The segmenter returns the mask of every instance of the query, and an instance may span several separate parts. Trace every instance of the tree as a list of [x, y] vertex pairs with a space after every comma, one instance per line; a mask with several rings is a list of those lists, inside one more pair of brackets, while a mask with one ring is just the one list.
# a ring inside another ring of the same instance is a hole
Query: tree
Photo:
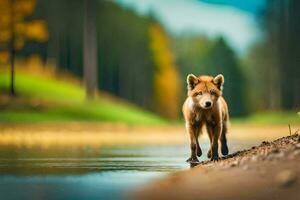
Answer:
[[259, 17], [261, 28], [264, 33], [264, 38], [252, 47], [248, 55], [247, 62], [248, 67], [252, 69], [255, 73], [253, 77], [253, 82], [261, 87], [254, 87], [260, 94], [259, 98], [262, 99], [261, 108], [269, 110], [284, 110], [298, 109], [300, 106], [300, 92], [299, 88], [300, 82], [299, 73], [300, 75], [299, 61], [300, 49], [299, 45], [300, 39], [299, 34], [300, 36], [300, 2], [296, 0], [268, 0], [264, 12]]
[[299, 45], [300, 40], [299, 36], [300, 32], [300, 2], [296, 0], [275, 0], [271, 1], [267, 1], [267, 4], [265, 12], [263, 16], [263, 28], [266, 34], [266, 44], [265, 48], [268, 53], [269, 51], [269, 59], [275, 59], [275, 65], [271, 66], [265, 66], [272, 70], [278, 72], [277, 78], [275, 75], [274, 82], [278, 83], [279, 87], [277, 92], [280, 97], [279, 103], [281, 108], [288, 109], [297, 109], [300, 105], [300, 92], [299, 87], [300, 83], [299, 72], [300, 74], [299, 61], [300, 48]]
[[224, 75], [225, 79], [224, 90], [224, 94], [225, 98], [228, 102], [231, 115], [235, 116], [239, 116], [247, 114], [248, 110], [247, 91], [246, 79], [244, 75], [238, 60], [234, 52], [228, 45], [225, 40], [221, 37], [216, 40], [212, 46], [207, 56], [204, 71], [208, 74], [215, 75], [221, 73]]
[[150, 50], [149, 37], [149, 19], [146, 17], [142, 17], [130, 10], [125, 9], [110, 1], [100, 1], [97, 12], [98, 35], [98, 57], [103, 59], [99, 59], [98, 70], [99, 79], [98, 83], [98, 87], [103, 90], [134, 103], [147, 109], [155, 110], [155, 107], [153, 98], [153, 80], [155, 68]]
[[170, 48], [168, 38], [166, 34], [161, 27], [156, 23], [152, 23], [150, 27], [150, 48], [152, 52], [153, 58], [155, 64], [154, 85], [154, 98], [156, 105], [157, 112], [167, 117], [172, 118], [177, 118], [179, 113], [180, 87], [179, 76], [176, 68], [175, 63], [174, 57]]
[[2, 55], [9, 55], [10, 69], [11, 78], [10, 85], [10, 95], [13, 96], [15, 95], [14, 77], [15, 75], [15, 62], [16, 52], [24, 47], [26, 40], [33, 40], [39, 42], [46, 42], [49, 37], [46, 23], [42, 20], [36, 20], [26, 21], [25, 17], [32, 15], [34, 11], [36, 3], [36, 0], [0, 0], [0, 43], [3, 48], [0, 49]]
[[96, 13], [97, 5], [98, 5], [96, 0], [85, 0], [84, 3], [84, 9], [85, 7], [84, 14], [84, 51], [83, 49], [84, 57], [84, 78], [86, 86], [86, 94], [88, 98], [93, 98], [95, 94], [97, 87], [97, 81], [98, 83], [97, 76], [98, 76], [97, 71], [97, 64], [98, 66], [97, 57], [97, 44], [98, 46], [97, 39], [97, 32]]
[[[185, 82], [187, 74], [192, 73], [199, 75], [209, 75], [214, 76], [221, 73], [225, 76], [224, 95], [229, 105], [230, 114], [233, 116], [238, 116], [247, 114], [249, 101], [246, 96], [247, 94], [247, 86], [245, 78], [239, 62], [234, 52], [223, 38], [209, 39], [204, 36], [195, 36], [191, 35], [191, 36], [176, 37], [173, 41], [173, 47], [176, 54], [178, 70], [180, 73], [181, 80], [184, 84]], [[186, 84], [182, 89], [186, 92]]]

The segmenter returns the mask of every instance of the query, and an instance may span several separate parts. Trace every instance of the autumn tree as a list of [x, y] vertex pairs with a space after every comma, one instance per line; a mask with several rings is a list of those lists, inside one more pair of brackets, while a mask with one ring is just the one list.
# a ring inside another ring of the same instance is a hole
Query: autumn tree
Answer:
[[[165, 107], [158, 103], [158, 99], [157, 94], [162, 95], [166, 94], [164, 106], [168, 98], [172, 98], [171, 109], [166, 112], [174, 113], [166, 116], [175, 116], [180, 106], [174, 107], [178, 102], [176, 95], [177, 91], [172, 89], [177, 86], [177, 72], [173, 68], [174, 65], [172, 55], [168, 46], [167, 36], [160, 27], [158, 35], [163, 35], [165, 42], [156, 48], [164, 47], [158, 52], [153, 52], [153, 41], [155, 41], [155, 46], [162, 36], [153, 36], [153, 32], [151, 27], [155, 20], [151, 20], [149, 16], [139, 16], [134, 11], [122, 8], [114, 2], [110, 1], [96, 1], [96, 5], [92, 6], [97, 15], [95, 20], [97, 31], [97, 57], [99, 58], [97, 66], [97, 72], [89, 75], [98, 75], [97, 87], [103, 91], [124, 99], [146, 109], [154, 111], [167, 109], [169, 105]], [[48, 27], [51, 37], [47, 45], [47, 57], [56, 59], [58, 69], [68, 71], [76, 75], [84, 80], [92, 80], [86, 77], [85, 67], [84, 54], [85, 49], [92, 50], [86, 45], [85, 38], [89, 41], [92, 37], [89, 30], [86, 36], [83, 26], [87, 25], [85, 21], [86, 17], [94, 17], [96, 16], [87, 16], [84, 7], [84, 0], [52, 0], [50, 1], [38, 1], [40, 16], [47, 20]], [[155, 89], [159, 81], [163, 81], [163, 75], [169, 80], [175, 78], [175, 85], [170, 85], [171, 90], [168, 92], [166, 83], [160, 90]], [[158, 54], [167, 56], [165, 60], [170, 60], [170, 63], [164, 64], [160, 62]]]
[[0, 61], [10, 63], [10, 72], [11, 76], [10, 87], [10, 95], [13, 96], [15, 95], [14, 79], [15, 71], [15, 59], [17, 51], [22, 49], [25, 45], [26, 40], [31, 40], [39, 42], [46, 42], [49, 36], [46, 23], [42, 20], [33, 20], [27, 21], [25, 18], [33, 14], [36, 4], [36, 0], [0, 0], [0, 47], [1, 45], [0, 54], [5, 59], [0, 59]]
[[150, 27], [150, 47], [152, 52], [154, 63], [156, 68], [154, 76], [154, 97], [156, 105], [157, 111], [163, 115], [170, 118], [174, 118], [178, 117], [179, 110], [180, 88], [179, 76], [176, 69], [174, 57], [171, 50], [167, 35], [159, 25], [153, 22]]

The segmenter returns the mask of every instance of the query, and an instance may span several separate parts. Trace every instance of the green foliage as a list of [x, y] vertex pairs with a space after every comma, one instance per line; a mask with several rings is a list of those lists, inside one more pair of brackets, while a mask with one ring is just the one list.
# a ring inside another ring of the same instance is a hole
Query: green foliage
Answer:
[[[151, 110], [155, 110], [154, 99], [154, 91], [153, 87], [154, 83], [155, 65], [151, 54], [149, 32], [150, 23], [154, 19], [139, 16], [132, 11], [127, 10], [110, 1], [97, 1], [97, 21], [98, 43], [98, 88], [130, 101], [138, 105]], [[53, 0], [51, 1], [39, 1], [36, 16], [41, 16], [46, 19], [49, 26], [50, 40], [48, 44], [48, 56], [56, 58], [57, 64], [59, 70], [66, 70], [82, 78], [83, 76], [83, 59], [82, 55], [83, 39], [83, 0]]]
[[228, 45], [223, 38], [219, 38], [214, 44], [211, 50], [208, 55], [206, 64], [203, 72], [213, 75], [220, 73], [224, 75], [225, 79], [224, 90], [224, 95], [229, 105], [231, 115], [235, 116], [239, 116], [247, 114], [247, 107], [246, 102], [247, 104], [246, 93], [247, 95], [245, 78], [242, 72], [241, 67], [238, 62], [238, 60], [236, 56], [232, 50]]
[[[83, 0], [52, 0], [50, 1], [37, 1], [37, 8], [34, 17], [39, 17], [45, 19], [47, 23], [50, 36], [50, 40], [47, 44], [46, 53], [44, 53], [47, 58], [56, 58], [58, 69], [68, 71], [78, 76], [83, 76], [83, 57], [82, 53], [83, 43]], [[29, 49], [36, 48], [38, 52], [43, 52], [43, 49], [32, 45]]]
[[260, 110], [292, 110], [300, 107], [300, 92], [299, 88], [300, 82], [299, 74], [300, 74], [299, 60], [300, 46], [299, 48], [300, 36], [300, 29], [295, 27], [300, 27], [300, 5], [298, 0], [288, 0], [284, 1], [280, 0], [274, 0], [272, 1], [267, 1], [264, 12], [260, 16], [261, 28], [264, 33], [264, 38], [251, 48], [247, 60], [248, 68], [254, 72], [252, 80], [254, 89], [253, 92], [256, 99], [260, 99], [258, 106]]
[[[209, 40], [204, 37], [192, 37], [180, 38], [175, 38], [173, 41], [176, 54], [178, 67], [181, 74], [182, 82], [185, 83], [186, 77], [187, 74], [192, 73], [199, 75], [210, 75], [214, 76], [218, 74], [223, 74], [225, 78], [224, 95], [229, 104], [229, 109], [232, 116], [240, 116], [248, 113], [248, 104], [246, 96], [247, 95], [246, 84], [246, 80], [241, 69], [239, 62], [235, 54], [223, 38], [219, 38], [215, 40]], [[183, 89], [186, 90], [185, 84]]]
[[98, 43], [99, 65], [98, 71], [99, 73], [99, 88], [131, 101], [141, 106], [148, 108], [153, 108], [153, 87], [155, 68], [151, 54], [149, 40], [149, 30], [150, 22], [148, 18], [141, 17], [137, 15], [132, 11], [126, 10], [111, 2], [104, 1], [100, 1], [98, 9]]
[[[156, 124], [167, 123], [163, 119], [149, 112], [144, 111], [133, 106], [123, 103], [113, 101], [103, 98], [90, 102], [84, 101], [85, 92], [82, 87], [64, 81], [60, 81], [39, 76], [30, 75], [22, 73], [16, 73], [16, 86], [18, 94], [23, 98], [24, 98], [38, 102], [37, 105], [31, 105], [27, 103], [23, 105], [14, 104], [3, 108], [0, 114], [0, 122], [20, 122], [69, 121], [106, 121], [121, 122], [133, 124]], [[1, 90], [6, 90], [8, 87], [8, 73], [0, 73], [0, 80]]]

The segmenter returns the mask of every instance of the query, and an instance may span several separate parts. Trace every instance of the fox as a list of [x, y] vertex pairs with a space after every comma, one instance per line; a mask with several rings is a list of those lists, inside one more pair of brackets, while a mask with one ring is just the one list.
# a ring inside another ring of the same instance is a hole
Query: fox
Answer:
[[187, 97], [183, 105], [182, 110], [184, 117], [186, 130], [189, 135], [191, 156], [187, 160], [187, 162], [194, 163], [198, 163], [199, 161], [197, 157], [201, 157], [202, 153], [199, 143], [198, 138], [202, 133], [203, 128], [205, 125], [210, 141], [210, 147], [207, 156], [211, 161], [219, 161], [219, 140], [221, 145], [221, 152], [223, 156], [228, 155], [229, 150], [227, 144], [227, 140], [226, 135], [228, 130], [229, 116], [228, 106], [223, 96], [222, 96], [224, 81], [224, 77], [221, 73], [214, 77], [206, 75], [196, 76], [190, 73], [187, 77]]

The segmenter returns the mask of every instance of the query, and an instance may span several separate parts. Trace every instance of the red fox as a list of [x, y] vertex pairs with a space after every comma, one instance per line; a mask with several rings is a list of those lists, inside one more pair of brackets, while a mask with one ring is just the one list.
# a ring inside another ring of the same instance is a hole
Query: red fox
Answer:
[[190, 73], [187, 77], [187, 83], [188, 87], [187, 97], [183, 105], [183, 113], [185, 120], [186, 129], [190, 138], [190, 143], [191, 155], [187, 162], [199, 162], [197, 156], [200, 157], [202, 153], [198, 140], [198, 136], [201, 134], [203, 125], [205, 124], [210, 141], [210, 148], [207, 154], [207, 157], [214, 161], [219, 160], [218, 149], [218, 142], [220, 139], [221, 145], [221, 151], [223, 155], [228, 155], [228, 149], [226, 135], [228, 127], [229, 118], [228, 107], [226, 102], [222, 95], [222, 91], [224, 82], [224, 77], [221, 73], [215, 77], [209, 76], [196, 76]]

